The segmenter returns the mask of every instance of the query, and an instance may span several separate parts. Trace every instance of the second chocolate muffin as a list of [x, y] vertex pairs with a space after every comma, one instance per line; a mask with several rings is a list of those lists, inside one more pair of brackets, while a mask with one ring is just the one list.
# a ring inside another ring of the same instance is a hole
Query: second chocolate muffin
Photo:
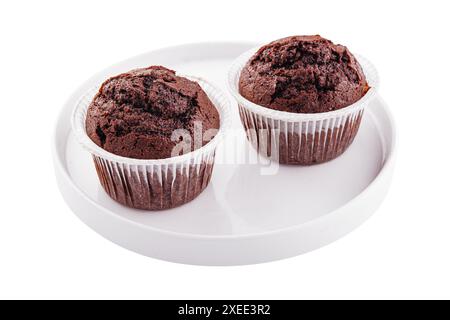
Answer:
[[174, 71], [160, 66], [153, 66], [148, 68], [136, 69], [108, 79], [102, 84], [98, 92], [87, 106], [85, 100], [81, 99], [74, 112], [73, 125], [81, 143], [91, 152], [100, 183], [105, 191], [111, 198], [124, 205], [134, 208], [148, 210], [159, 210], [177, 207], [194, 199], [206, 188], [211, 178], [214, 162], [215, 151], [218, 141], [216, 135], [220, 135], [219, 129], [223, 130], [222, 125], [228, 126], [226, 111], [227, 107], [221, 93], [211, 85], [199, 78], [194, 81], [176, 75]]
[[369, 89], [365, 76], [358, 62], [345, 46], [333, 44], [330, 40], [317, 36], [293, 36], [277, 40], [262, 47], [252, 56], [242, 70], [239, 82], [239, 91], [242, 96], [255, 103], [276, 110], [297, 113], [319, 113], [332, 111], [351, 105], [360, 99]]

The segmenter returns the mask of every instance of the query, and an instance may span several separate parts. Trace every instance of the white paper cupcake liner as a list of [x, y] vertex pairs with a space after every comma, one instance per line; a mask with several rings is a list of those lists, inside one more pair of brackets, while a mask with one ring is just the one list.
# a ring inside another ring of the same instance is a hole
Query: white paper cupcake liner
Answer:
[[244, 53], [235, 60], [231, 66], [228, 75], [228, 85], [230, 91], [238, 103], [241, 121], [246, 131], [248, 139], [261, 154], [273, 160], [286, 164], [308, 165], [325, 162], [334, 159], [343, 153], [353, 141], [358, 131], [365, 108], [375, 96], [378, 85], [378, 75], [376, 70], [370, 62], [361, 56], [356, 56], [363, 70], [370, 88], [366, 94], [357, 102], [347, 107], [330, 112], [309, 114], [299, 113], [293, 113], [275, 110], [258, 105], [244, 98], [239, 92], [239, 81], [241, 70], [251, 57], [259, 48], [254, 48]]
[[85, 124], [87, 110], [93, 98], [98, 91], [100, 84], [87, 92], [78, 102], [72, 114], [72, 128], [77, 139], [84, 148], [91, 153], [100, 182], [105, 191], [111, 198], [124, 205], [138, 209], [151, 210], [161, 210], [175, 207], [190, 201], [199, 195], [207, 186], [211, 178], [214, 164], [216, 147], [224, 137], [231, 124], [230, 111], [230, 102], [222, 92], [214, 86], [198, 77], [184, 76], [198, 83], [206, 93], [219, 112], [220, 120], [220, 128], [215, 137], [204, 146], [186, 154], [166, 159], [137, 159], [124, 157], [113, 154], [96, 145], [87, 135]]

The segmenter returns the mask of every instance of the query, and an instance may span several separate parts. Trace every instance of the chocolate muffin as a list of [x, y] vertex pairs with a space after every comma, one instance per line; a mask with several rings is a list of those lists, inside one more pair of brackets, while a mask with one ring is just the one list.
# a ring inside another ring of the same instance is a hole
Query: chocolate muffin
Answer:
[[[198, 79], [198, 83], [176, 75], [174, 71], [159, 66], [133, 70], [105, 80], [91, 102], [81, 99], [74, 115], [74, 130], [79, 136], [80, 141], [91, 152], [100, 183], [105, 191], [111, 198], [124, 205], [134, 208], [148, 210], [159, 210], [173, 208], [189, 202], [199, 195], [208, 185], [212, 175], [216, 147], [218, 140], [214, 137], [222, 125], [228, 127], [227, 101], [217, 89], [203, 80]], [[96, 151], [97, 147], [110, 152], [107, 153]], [[175, 157], [182, 154], [191, 154], [184, 157]], [[119, 159], [113, 155], [118, 155], [125, 158]], [[224, 122], [220, 123], [222, 115]], [[205, 146], [210, 140], [211, 144]]]
[[241, 95], [247, 99], [259, 105], [276, 110], [297, 113], [319, 113], [332, 111], [346, 107], [361, 99], [369, 89], [365, 76], [358, 62], [345, 46], [333, 44], [330, 40], [317, 36], [293, 36], [274, 41], [260, 48], [247, 63], [242, 70], [239, 81], [239, 90]]
[[237, 58], [230, 68], [228, 76], [230, 90], [238, 103], [240, 117], [248, 139], [259, 153], [282, 164], [303, 165], [310, 165], [322, 163], [332, 160], [343, 154], [352, 143], [357, 134], [366, 108], [375, 95], [378, 78], [375, 68], [365, 58], [360, 58], [362, 67], [347, 48], [317, 36], [292, 36], [274, 41], [257, 49], [246, 52]]
[[206, 94], [197, 83], [186, 78], [177, 76], [174, 71], [160, 66], [151, 67], [133, 70], [111, 78], [104, 82], [88, 108], [86, 119], [86, 132], [90, 139], [105, 150], [117, 155], [130, 158], [145, 159], [162, 159], [171, 157], [173, 148], [180, 140], [172, 141], [172, 133], [178, 129], [184, 129], [192, 138], [190, 151], [207, 143], [203, 138], [201, 144], [194, 142], [194, 123], [201, 124], [202, 134], [211, 129], [218, 129], [220, 121], [218, 112]]

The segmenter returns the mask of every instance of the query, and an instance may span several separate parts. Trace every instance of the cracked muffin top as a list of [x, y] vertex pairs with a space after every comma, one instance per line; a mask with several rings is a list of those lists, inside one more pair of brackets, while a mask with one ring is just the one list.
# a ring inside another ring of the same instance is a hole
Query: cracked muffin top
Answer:
[[207, 143], [203, 137], [201, 145], [194, 140], [194, 127], [199, 128], [201, 123], [202, 134], [211, 129], [219, 129], [220, 121], [218, 111], [198, 83], [176, 75], [174, 71], [160, 66], [151, 67], [133, 70], [108, 79], [104, 82], [88, 108], [86, 119], [86, 131], [91, 140], [103, 149], [120, 156], [141, 159], [157, 159], [170, 158], [174, 147], [183, 139], [179, 137], [172, 142], [172, 133], [178, 129], [184, 129], [184, 138], [188, 134], [192, 147], [190, 151]]
[[251, 57], [242, 70], [239, 81], [239, 91], [242, 96], [256, 104], [276, 110], [297, 113], [316, 113], [327, 112], [343, 108], [354, 103], [364, 96], [369, 88], [365, 76], [359, 63], [345, 46], [333, 44], [330, 40], [317, 36], [293, 36], [274, 41], [262, 47]]

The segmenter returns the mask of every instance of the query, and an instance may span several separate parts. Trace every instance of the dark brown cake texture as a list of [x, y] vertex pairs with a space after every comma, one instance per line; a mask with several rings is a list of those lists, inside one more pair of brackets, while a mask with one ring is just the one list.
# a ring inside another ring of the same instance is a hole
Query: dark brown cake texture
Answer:
[[[171, 139], [173, 130], [183, 129], [190, 133], [192, 149], [206, 144], [211, 139], [203, 139], [200, 144], [194, 141], [196, 123], [201, 122], [202, 134], [211, 129], [219, 129], [220, 121], [218, 111], [198, 83], [176, 75], [173, 71], [157, 65], [146, 68], [133, 70], [111, 78], [104, 82], [88, 108], [86, 120], [86, 130], [88, 135], [97, 145], [114, 154], [130, 158], [147, 159], [165, 159], [171, 157], [172, 149], [178, 142]], [[172, 208], [190, 201], [199, 195], [207, 186], [211, 177], [213, 166], [211, 159], [214, 155], [214, 150], [200, 153], [199, 163], [185, 163], [181, 166], [162, 164], [137, 167], [123, 165], [96, 155], [93, 156], [95, 166], [101, 185], [110, 197], [124, 205], [138, 209], [157, 210]]]
[[[179, 141], [172, 141], [171, 137], [174, 130], [181, 129], [187, 130], [192, 138], [192, 147], [194, 147], [194, 122], [202, 123], [202, 134], [211, 129], [219, 129], [219, 115], [216, 109], [198, 83], [182, 77], [176, 76], [175, 72], [164, 67], [158, 66], [133, 70], [111, 78], [104, 82], [88, 108], [86, 120], [86, 131], [91, 140], [104, 149], [116, 155], [132, 158], [143, 159], [157, 159], [170, 158], [172, 150]], [[209, 141], [203, 141], [200, 146], [205, 144]]]
[[239, 88], [240, 94], [247, 99], [259, 105], [276, 110], [298, 113], [318, 113], [336, 110], [350, 105], [362, 98], [369, 88], [361, 67], [355, 58], [345, 46], [334, 44], [318, 35], [313, 36], [293, 36], [274, 41], [260, 48], [251, 58], [244, 67], [240, 75]]

